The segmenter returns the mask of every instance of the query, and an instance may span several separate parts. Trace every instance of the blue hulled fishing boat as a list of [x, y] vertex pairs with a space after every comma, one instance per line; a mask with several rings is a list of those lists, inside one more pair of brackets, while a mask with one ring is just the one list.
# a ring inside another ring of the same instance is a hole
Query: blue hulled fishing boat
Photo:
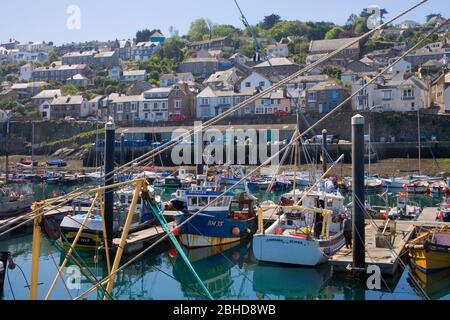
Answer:
[[[201, 190], [190, 190], [185, 192], [184, 196], [186, 200], [186, 208], [182, 214], [176, 216], [176, 222], [180, 225], [187, 220], [192, 218], [189, 222], [183, 225], [179, 229], [180, 239], [183, 245], [189, 248], [195, 248], [215, 246], [238, 242], [256, 233], [257, 225], [256, 213], [254, 205], [255, 198], [247, 197], [243, 192], [238, 200], [233, 201], [234, 193], [227, 193], [221, 198], [218, 197], [223, 193], [219, 191]], [[209, 204], [211, 205], [202, 211], [200, 210]]]

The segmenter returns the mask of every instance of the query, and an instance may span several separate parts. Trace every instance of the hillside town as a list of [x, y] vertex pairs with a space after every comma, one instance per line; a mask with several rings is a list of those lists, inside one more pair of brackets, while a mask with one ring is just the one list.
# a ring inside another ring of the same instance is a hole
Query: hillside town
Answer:
[[[187, 36], [179, 36], [176, 32], [168, 38], [158, 30], [143, 30], [138, 32], [135, 39], [65, 44], [58, 46], [49, 41], [21, 43], [12, 39], [0, 45], [0, 122], [10, 119], [21, 120], [104, 121], [110, 119], [125, 125], [138, 124], [149, 124], [211, 118], [220, 114], [352, 41], [366, 29], [364, 23], [367, 18], [363, 11], [360, 15], [352, 15], [345, 26], [337, 26], [331, 23], [305, 23], [298, 21], [284, 21], [277, 15], [266, 16], [255, 28], [257, 34], [254, 38], [245, 30], [225, 25], [213, 25], [210, 30], [204, 18], [193, 22]], [[239, 111], [238, 117], [286, 116], [300, 111], [306, 114], [325, 114], [338, 105], [414, 44], [433, 27], [446, 21], [443, 16], [430, 14], [425, 24], [412, 21], [405, 21], [376, 32], [368, 41], [356, 43], [319, 67], [313, 69]], [[432, 41], [406, 57], [346, 106], [346, 110], [382, 112], [415, 112], [419, 110], [436, 114], [450, 114], [450, 84], [449, 61], [450, 56], [449, 29], [448, 24], [434, 35]]]
[[[80, 0], [66, 8], [66, 29], [57, 18], [45, 19], [64, 1], [28, 1], [28, 4], [3, 2], [8, 29], [0, 27], [0, 301], [25, 300], [139, 300], [175, 302], [177, 306], [157, 304], [164, 317], [217, 318], [243, 316], [282, 316], [276, 302], [283, 302], [283, 313], [291, 314], [284, 302], [331, 300], [450, 300], [450, 23], [448, 7], [437, 0], [397, 1], [360, 9], [361, 1], [286, 1], [257, 5], [251, 0], [251, 24], [243, 1], [178, 1], [168, 5], [136, 0], [102, 3]], [[230, 302], [203, 308], [198, 301], [221, 300]], [[220, 24], [206, 18], [192, 19], [203, 13], [230, 24]], [[303, 16], [317, 21], [289, 20]], [[20, 19], [8, 14], [22, 10]]]

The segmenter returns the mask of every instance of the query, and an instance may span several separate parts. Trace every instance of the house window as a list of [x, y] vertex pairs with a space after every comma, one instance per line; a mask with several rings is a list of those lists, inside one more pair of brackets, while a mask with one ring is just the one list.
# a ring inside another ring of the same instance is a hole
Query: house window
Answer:
[[153, 108], [153, 110], [157, 110], [159, 108], [158, 103], [154, 103]]
[[204, 105], [209, 105], [209, 98], [202, 98], [201, 100], [201, 104]]
[[167, 105], [164, 101], [162, 104], [162, 110], [166, 110], [167, 109]]
[[308, 102], [316, 102], [316, 94], [315, 92], [312, 92], [308, 93]]
[[181, 100], [175, 100], [175, 109], [180, 109], [181, 107]]
[[405, 89], [403, 92], [403, 97], [406, 98], [413, 98], [414, 96], [414, 92], [412, 88], [407, 88], [409, 89]]
[[137, 104], [136, 103], [132, 103], [131, 108], [131, 112], [136, 112], [137, 110]]
[[414, 111], [415, 111], [415, 104], [413, 101], [411, 104], [411, 110]]
[[118, 112], [123, 112], [123, 105], [122, 104], [118, 104], [117, 109]]
[[390, 90], [385, 90], [387, 91], [383, 91], [383, 99], [386, 100], [391, 100], [392, 98], [392, 91]]
[[259, 84], [260, 87], [265, 87], [265, 81], [260, 81]]
[[251, 82], [246, 82], [245, 85], [246, 88], [251, 88]]

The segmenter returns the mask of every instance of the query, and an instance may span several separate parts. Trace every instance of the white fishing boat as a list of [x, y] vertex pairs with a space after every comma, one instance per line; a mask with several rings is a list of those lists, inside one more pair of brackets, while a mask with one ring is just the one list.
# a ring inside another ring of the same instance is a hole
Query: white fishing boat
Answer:
[[31, 196], [25, 195], [20, 195], [10, 189], [11, 188], [3, 187], [0, 190], [0, 217], [10, 217], [30, 211], [33, 200]]
[[[85, 225], [84, 229], [78, 241], [77, 247], [90, 249], [98, 247], [102, 243], [103, 224], [102, 217], [97, 207], [91, 214]], [[134, 189], [125, 187], [116, 192], [116, 196], [113, 225], [113, 231], [115, 235], [119, 235], [122, 231], [135, 191]], [[65, 217], [60, 225], [61, 233], [70, 243], [74, 240], [81, 226], [86, 218], [87, 213], [77, 211], [77, 208], [74, 206], [73, 214]], [[136, 209], [130, 229], [130, 232], [138, 231], [152, 226], [154, 222], [154, 216], [150, 209], [145, 207], [144, 202], [141, 197], [136, 206]], [[160, 196], [156, 196], [154, 189], [150, 188], [148, 193], [155, 196], [155, 202], [160, 202]]]
[[[278, 220], [263, 233], [254, 235], [253, 242], [253, 250], [256, 258], [260, 261], [305, 266], [313, 267], [327, 262], [330, 256], [334, 255], [345, 243], [342, 220], [343, 215], [347, 216], [347, 209], [344, 204], [344, 197], [339, 193], [328, 193], [321, 190], [317, 190], [305, 195], [301, 193], [298, 195], [304, 199], [301, 205], [279, 206], [280, 216]], [[294, 201], [290, 194], [286, 194], [287, 198]]]
[[422, 209], [420, 206], [416, 205], [409, 201], [409, 196], [407, 192], [401, 193], [396, 195], [397, 201], [397, 205], [393, 208], [391, 210], [388, 215], [390, 219], [395, 220], [415, 220], [419, 216], [422, 211]]

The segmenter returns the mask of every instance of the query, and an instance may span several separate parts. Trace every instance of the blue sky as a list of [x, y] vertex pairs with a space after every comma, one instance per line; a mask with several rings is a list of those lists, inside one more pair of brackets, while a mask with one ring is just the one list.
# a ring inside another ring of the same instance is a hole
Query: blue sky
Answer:
[[[160, 28], [166, 35], [170, 26], [175, 26], [183, 35], [187, 32], [191, 21], [203, 17], [211, 19], [213, 22], [231, 24], [242, 27], [237, 10], [232, 0], [167, 0], [163, 1], [149, 0], [35, 0], [12, 1], [1, 1], [0, 30], [0, 42], [7, 41], [10, 37], [22, 42], [27, 41], [53, 41], [58, 44], [65, 42], [93, 40], [108, 40], [133, 38], [137, 30], [145, 28]], [[343, 24], [351, 13], [358, 13], [365, 7], [376, 4], [389, 10], [388, 18], [413, 5], [420, 0], [313, 0], [238, 0], [250, 23], [255, 23], [261, 20], [263, 16], [273, 13], [277, 13], [284, 19], [298, 19], [304, 21], [331, 21], [336, 23]], [[450, 17], [450, 7], [447, 0], [431, 0], [400, 20], [411, 19], [422, 22], [428, 13], [442, 13], [445, 17]], [[66, 12], [69, 5], [78, 5], [81, 10], [81, 30], [69, 30], [66, 26], [66, 22], [69, 16]]]

